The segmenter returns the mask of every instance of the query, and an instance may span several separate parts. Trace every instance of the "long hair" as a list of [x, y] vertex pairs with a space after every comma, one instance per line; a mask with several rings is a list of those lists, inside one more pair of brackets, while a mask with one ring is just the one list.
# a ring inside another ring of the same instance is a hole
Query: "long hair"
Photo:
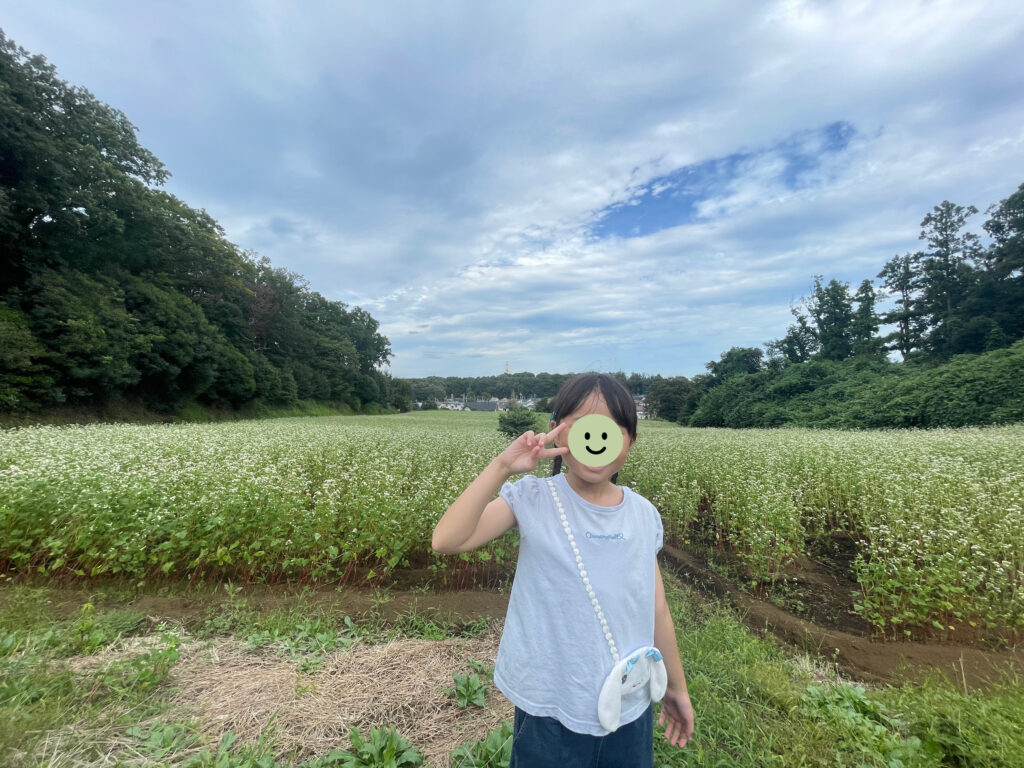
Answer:
[[[557, 425], [563, 418], [572, 414], [596, 391], [600, 392], [609, 408], [614, 421], [626, 430], [634, 442], [637, 436], [637, 415], [635, 403], [631, 394], [622, 382], [611, 375], [589, 372], [574, 377], [565, 383], [556, 395], [551, 420]], [[554, 457], [552, 476], [561, 473], [562, 456]], [[616, 483], [618, 471], [611, 476], [610, 481]]]

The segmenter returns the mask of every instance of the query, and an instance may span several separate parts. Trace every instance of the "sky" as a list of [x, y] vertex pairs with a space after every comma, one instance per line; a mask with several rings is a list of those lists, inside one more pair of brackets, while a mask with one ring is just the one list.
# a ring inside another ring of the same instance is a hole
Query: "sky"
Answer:
[[397, 377], [496, 375], [504, 370], [563, 373], [591, 370], [693, 377], [732, 346], [757, 347], [783, 336], [817, 276], [849, 282], [851, 294], [894, 256], [922, 249], [921, 220], [943, 200], [980, 209], [967, 226], [983, 238], [986, 207], [1011, 195], [1024, 180], [1024, 21], [1017, 2], [799, 2], [393, 2], [195, 2], [35, 0], [6, 4], [0, 24], [10, 39], [56, 66], [58, 76], [128, 115], [140, 140], [173, 174], [163, 189], [219, 220], [229, 241], [307, 279], [311, 291], [371, 313], [394, 352], [386, 371]]

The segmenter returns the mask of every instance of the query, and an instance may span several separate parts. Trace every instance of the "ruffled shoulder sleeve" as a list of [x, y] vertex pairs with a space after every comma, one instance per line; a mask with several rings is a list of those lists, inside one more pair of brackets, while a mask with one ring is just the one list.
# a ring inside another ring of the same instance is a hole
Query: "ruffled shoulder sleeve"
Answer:
[[517, 481], [504, 483], [499, 493], [500, 497], [504, 499], [511, 509], [517, 521], [517, 527], [522, 528], [522, 523], [529, 520], [529, 516], [538, 509], [543, 482], [541, 478], [529, 474], [523, 476]]

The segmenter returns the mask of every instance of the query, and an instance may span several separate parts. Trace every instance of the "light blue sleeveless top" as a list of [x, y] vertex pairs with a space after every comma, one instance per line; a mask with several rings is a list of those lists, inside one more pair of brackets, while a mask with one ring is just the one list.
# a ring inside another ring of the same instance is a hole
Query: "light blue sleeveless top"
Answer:
[[[545, 478], [527, 475], [514, 483], [505, 482], [499, 493], [515, 514], [520, 535], [518, 561], [494, 673], [494, 684], [513, 704], [531, 715], [555, 718], [571, 731], [598, 736], [608, 735], [599, 722], [597, 704], [602, 685], [614, 665], [609, 646], [584, 585]], [[581, 498], [568, 483], [564, 473], [552, 478], [592, 587], [610, 629], [620, 658], [637, 648], [654, 644], [655, 557], [664, 542], [661, 515], [650, 501], [622, 485], [623, 501], [614, 507], [600, 507]], [[624, 725], [640, 717], [651, 703], [646, 687], [623, 699], [620, 723]]]

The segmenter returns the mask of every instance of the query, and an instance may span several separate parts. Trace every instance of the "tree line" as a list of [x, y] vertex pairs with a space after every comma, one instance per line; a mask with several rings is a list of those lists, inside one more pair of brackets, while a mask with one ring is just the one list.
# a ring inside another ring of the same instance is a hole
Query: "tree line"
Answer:
[[33, 412], [61, 405], [96, 407], [116, 397], [139, 402], [156, 412], [174, 412], [188, 402], [233, 409], [256, 403], [287, 405], [314, 399], [365, 411], [392, 407], [392, 401], [408, 402], [408, 391], [380, 370], [392, 353], [371, 314], [322, 297], [299, 276], [229, 242], [216, 220], [158, 188], [170, 176], [163, 164], [137, 141], [135, 128], [123, 113], [96, 100], [90, 92], [57, 79], [55, 67], [15, 45], [0, 29], [0, 298], [0, 412]]

